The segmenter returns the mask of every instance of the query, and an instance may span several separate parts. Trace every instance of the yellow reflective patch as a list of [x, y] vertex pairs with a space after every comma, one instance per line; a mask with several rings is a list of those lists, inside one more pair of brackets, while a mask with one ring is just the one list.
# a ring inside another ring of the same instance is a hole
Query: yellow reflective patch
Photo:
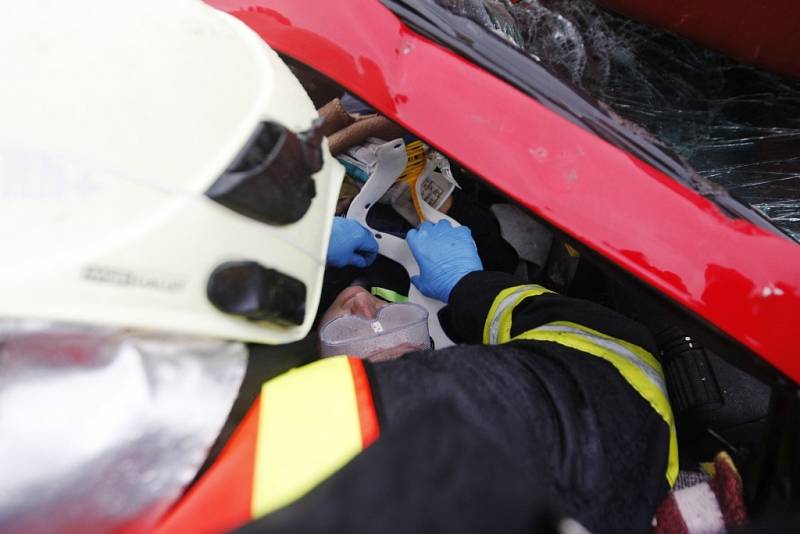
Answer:
[[613, 337], [585, 326], [567, 321], [557, 321], [548, 323], [548, 326], [566, 326], [578, 329], [620, 345], [632, 352], [640, 359], [663, 377], [663, 371], [659, 362], [650, 352], [639, 346], [621, 339]]
[[514, 309], [525, 299], [547, 293], [554, 293], [539, 285], [521, 285], [505, 289], [498, 294], [489, 310], [484, 326], [483, 339], [483, 344], [490, 344], [503, 343], [509, 341], [513, 314]]
[[[678, 459], [677, 438], [673, 416], [666, 391], [653, 382], [642, 368], [628, 358], [596, 343], [576, 332], [539, 330], [533, 329], [515, 337], [514, 340], [533, 340], [554, 342], [602, 358], [612, 364], [632, 387], [645, 399], [669, 427], [669, 447], [666, 477], [671, 488], [674, 484], [678, 474]], [[574, 323], [559, 322], [549, 324], [544, 326], [563, 326], [585, 331], [587, 334], [598, 335], [595, 331]], [[640, 351], [645, 351], [639, 347], [621, 340], [600, 334], [609, 341], [622, 345], [626, 348], [635, 347]], [[648, 352], [648, 355], [656, 365], [655, 369], [663, 379], [663, 373], [657, 361]], [[652, 366], [650, 361], [642, 360], [643, 365]]]
[[507, 343], [511, 338], [511, 330], [513, 322], [513, 313], [516, 307], [524, 300], [530, 297], [534, 297], [546, 293], [553, 293], [542, 287], [536, 287], [535, 289], [531, 289], [524, 291], [515, 297], [511, 305], [505, 310], [501, 314], [499, 318], [499, 323], [497, 343]]
[[320, 360], [304, 367], [292, 370], [265, 383], [262, 388], [251, 507], [254, 518], [267, 514], [299, 498], [343, 466], [362, 450], [362, 442], [358, 408], [350, 365], [345, 355]]

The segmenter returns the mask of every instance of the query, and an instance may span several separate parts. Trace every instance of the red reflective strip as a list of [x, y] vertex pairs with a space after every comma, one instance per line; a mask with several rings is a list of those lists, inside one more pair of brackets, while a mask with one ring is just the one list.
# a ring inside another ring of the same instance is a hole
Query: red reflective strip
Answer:
[[183, 534], [189, 532], [197, 534], [227, 532], [252, 520], [251, 504], [255, 453], [258, 427], [260, 396], [253, 404], [214, 463], [203, 476], [184, 496], [161, 521], [155, 530], [156, 534]]
[[358, 409], [362, 441], [362, 447], [365, 448], [372, 444], [379, 436], [379, 425], [373, 399], [371, 387], [362, 360], [356, 357], [348, 357], [353, 379], [354, 387]]

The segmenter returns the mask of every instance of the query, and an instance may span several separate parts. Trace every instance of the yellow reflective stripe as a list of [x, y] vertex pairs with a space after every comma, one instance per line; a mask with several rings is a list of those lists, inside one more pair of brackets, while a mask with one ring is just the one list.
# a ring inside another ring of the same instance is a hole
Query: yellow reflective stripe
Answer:
[[550, 328], [561, 326], [578, 329], [583, 333], [587, 334], [599, 339], [608, 341], [622, 347], [625, 350], [631, 353], [655, 371], [663, 383], [664, 377], [662, 367], [656, 358], [650, 352], [639, 346], [619, 338], [616, 338], [582, 325], [567, 321], [555, 321], [543, 326]]
[[[677, 440], [674, 420], [668, 398], [661, 367], [652, 355], [642, 360], [637, 353], [645, 350], [615, 338], [597, 333], [593, 330], [573, 323], [557, 322], [535, 328], [515, 337], [514, 340], [533, 340], [554, 342], [602, 358], [612, 364], [635, 390], [644, 398], [669, 427], [669, 447], [666, 477], [670, 487], [674, 485], [678, 472], [678, 457]], [[637, 347], [638, 351], [630, 351], [630, 346]]]
[[323, 359], [270, 380], [262, 386], [251, 508], [254, 518], [264, 515], [296, 500], [343, 466], [362, 450], [361, 432], [357, 402], [350, 365], [346, 356]]
[[536, 285], [521, 285], [505, 289], [498, 294], [489, 310], [484, 327], [483, 338], [483, 344], [494, 344], [507, 342], [510, 338], [513, 310], [526, 298], [553, 292], [543, 287]]

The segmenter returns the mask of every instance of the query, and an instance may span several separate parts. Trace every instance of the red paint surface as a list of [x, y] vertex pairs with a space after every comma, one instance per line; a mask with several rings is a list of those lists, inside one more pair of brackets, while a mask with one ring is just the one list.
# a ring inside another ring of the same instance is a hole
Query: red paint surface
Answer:
[[252, 519], [251, 505], [260, 400], [260, 396], [254, 403], [214, 463], [203, 476], [162, 520], [156, 530], [156, 534], [181, 534], [190, 533], [197, 534], [227, 532], [248, 522]]
[[707, 47], [719, 50], [740, 60], [771, 70], [800, 78], [800, 3], [796, 0], [594, 0], [599, 4], [604, 5], [618, 12], [651, 25], [665, 28]]
[[348, 359], [353, 379], [358, 409], [359, 418], [362, 442], [362, 447], [366, 448], [376, 441], [379, 436], [379, 425], [373, 399], [372, 390], [365, 370], [363, 361], [359, 358], [355, 357], [348, 357]]
[[482, 69], [413, 32], [375, 0], [306, 3], [293, 0], [213, 0], [209, 3], [234, 14], [258, 32], [272, 47], [317, 69], [377, 107], [380, 111], [444, 151], [531, 210], [736, 339], [796, 381], [800, 381], [800, 344], [794, 330], [800, 311], [800, 245], [769, 234], [744, 221], [727, 218], [716, 206], [643, 162], [568, 121]]

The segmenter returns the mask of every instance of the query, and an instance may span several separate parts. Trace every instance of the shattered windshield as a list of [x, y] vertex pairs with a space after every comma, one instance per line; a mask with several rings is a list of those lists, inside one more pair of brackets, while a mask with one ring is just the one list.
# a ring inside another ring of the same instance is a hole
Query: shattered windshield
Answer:
[[600, 8], [589, 0], [525, 0], [515, 3], [505, 0], [436, 0], [443, 6], [474, 21], [537, 58], [552, 71], [583, 89], [621, 116], [644, 127], [669, 148], [682, 157], [702, 176], [722, 186], [739, 199], [761, 210], [776, 224], [797, 240], [800, 236], [800, 82], [748, 66], [665, 31], [650, 27]]

